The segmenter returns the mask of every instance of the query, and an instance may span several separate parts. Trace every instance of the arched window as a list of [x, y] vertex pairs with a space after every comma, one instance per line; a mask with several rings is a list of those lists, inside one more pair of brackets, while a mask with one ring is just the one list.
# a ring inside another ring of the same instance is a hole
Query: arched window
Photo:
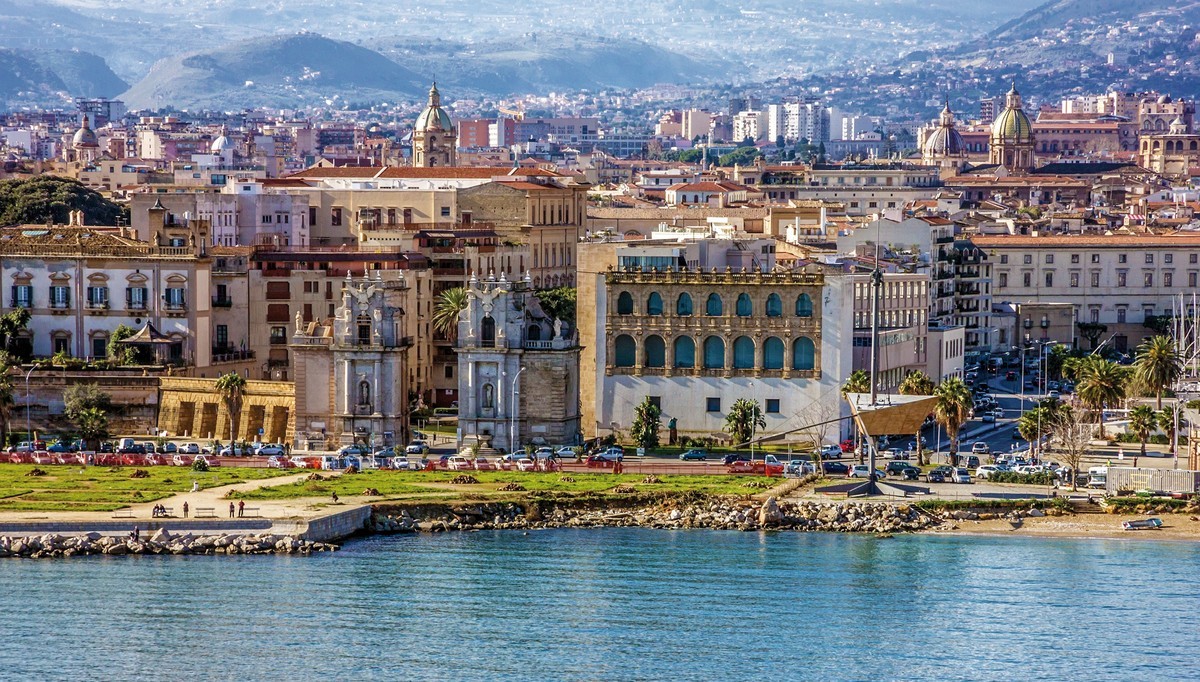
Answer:
[[661, 295], [657, 292], [652, 292], [647, 299], [646, 310], [646, 314], [652, 316], [661, 316], [663, 313], [663, 301]]
[[777, 337], [772, 336], [764, 340], [763, 347], [763, 363], [762, 368], [765, 370], [779, 370], [783, 368], [784, 362], [784, 343]]
[[636, 345], [634, 339], [628, 335], [621, 335], [616, 338], [614, 346], [615, 354], [615, 366], [620, 367], [631, 367], [635, 365], [636, 349]]
[[773, 293], [768, 296], [766, 303], [765, 309], [767, 317], [780, 317], [782, 314], [782, 302], [780, 297], [777, 293]]
[[800, 294], [796, 302], [796, 316], [801, 317], [812, 317], [813, 311], [812, 298], [807, 294]]
[[752, 315], [752, 303], [748, 294], [744, 293], [738, 295], [736, 303], [736, 314], [740, 317], [748, 317]]
[[483, 318], [481, 328], [481, 341], [483, 347], [494, 347], [496, 332], [494, 319], [489, 315]]
[[752, 369], [755, 365], [755, 349], [753, 341], [748, 336], [740, 336], [734, 341], [733, 348], [733, 366], [737, 369]]
[[710, 336], [705, 339], [703, 347], [704, 353], [704, 367], [707, 369], [719, 369], [724, 367], [725, 344], [723, 338], [716, 336]]
[[620, 315], [629, 315], [633, 314], [633, 302], [632, 295], [628, 292], [621, 292], [618, 297], [617, 302], [617, 313]]
[[673, 344], [674, 348], [674, 367], [679, 368], [691, 368], [695, 367], [695, 344], [693, 338], [686, 336], [681, 336], [676, 338]]
[[706, 316], [721, 316], [723, 313], [723, 303], [721, 298], [717, 293], [713, 293], [708, 296], [706, 303]]
[[687, 293], [681, 293], [677, 299], [676, 312], [677, 316], [689, 316], [693, 314], [693, 304], [691, 296]]
[[812, 340], [806, 337], [798, 337], [793, 344], [793, 352], [792, 369], [797, 370], [812, 370], [815, 366], [815, 348]]
[[645, 367], [660, 368], [665, 367], [665, 344], [663, 339], [655, 334], [647, 337], [644, 343], [644, 356], [643, 363]]

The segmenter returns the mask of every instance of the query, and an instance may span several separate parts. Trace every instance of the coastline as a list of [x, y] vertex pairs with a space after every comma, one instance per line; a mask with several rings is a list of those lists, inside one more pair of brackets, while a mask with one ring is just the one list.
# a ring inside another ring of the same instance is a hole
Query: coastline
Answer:
[[922, 532], [932, 535], [995, 536], [1063, 539], [1142, 540], [1194, 543], [1200, 542], [1200, 517], [1185, 512], [1156, 515], [1165, 523], [1162, 528], [1154, 530], [1126, 531], [1120, 526], [1123, 521], [1144, 519], [1152, 515], [1084, 514], [1024, 519], [1019, 528], [1013, 528], [1009, 522], [1000, 520], [962, 521], [956, 520], [943, 527], [930, 529]]

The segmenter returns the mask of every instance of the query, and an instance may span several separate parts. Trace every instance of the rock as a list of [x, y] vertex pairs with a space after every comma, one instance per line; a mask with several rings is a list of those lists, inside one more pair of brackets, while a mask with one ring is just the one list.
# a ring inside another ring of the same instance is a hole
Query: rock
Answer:
[[1039, 509], [1034, 508], [1030, 510], [1027, 514], [1028, 516], [1037, 518], [1038, 517], [1042, 517], [1046, 516], [1045, 512]]
[[38, 468], [34, 468], [25, 474], [25, 476], [30, 477], [37, 477], [46, 476], [47, 472]]
[[782, 515], [775, 496], [770, 496], [763, 503], [758, 516], [759, 525], [765, 527], [778, 525], [782, 520]]
[[142, 479], [149, 478], [149, 472], [143, 469], [135, 469], [130, 476], [131, 479]]
[[165, 528], [160, 528], [150, 537], [150, 541], [159, 544], [166, 544], [170, 542], [172, 537], [168, 530]]

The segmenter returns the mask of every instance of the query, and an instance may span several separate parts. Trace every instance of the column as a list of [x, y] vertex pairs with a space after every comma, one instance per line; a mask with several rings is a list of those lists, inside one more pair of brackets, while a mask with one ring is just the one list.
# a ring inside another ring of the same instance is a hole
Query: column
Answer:
[[354, 398], [354, 383], [353, 362], [348, 359], [344, 361], [344, 379], [343, 377], [344, 389], [343, 414], [350, 414], [353, 412]]
[[382, 397], [380, 393], [380, 373], [381, 369], [380, 364], [380, 359], [377, 358], [373, 364], [373, 376], [374, 384], [372, 390], [372, 405], [374, 413], [378, 414], [382, 413], [381, 406]]

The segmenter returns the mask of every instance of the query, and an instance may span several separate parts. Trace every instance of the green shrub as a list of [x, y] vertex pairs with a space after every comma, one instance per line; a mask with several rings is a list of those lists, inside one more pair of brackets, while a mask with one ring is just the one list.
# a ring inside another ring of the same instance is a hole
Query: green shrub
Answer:
[[1031, 474], [1023, 474], [1015, 472], [998, 471], [992, 473], [987, 480], [996, 483], [1013, 483], [1029, 485], [1052, 485], [1058, 480], [1056, 475], [1051, 472], [1042, 472]]
[[209, 466], [205, 459], [201, 459], [194, 460], [192, 465], [192, 469], [197, 472], [205, 472], [209, 471]]

